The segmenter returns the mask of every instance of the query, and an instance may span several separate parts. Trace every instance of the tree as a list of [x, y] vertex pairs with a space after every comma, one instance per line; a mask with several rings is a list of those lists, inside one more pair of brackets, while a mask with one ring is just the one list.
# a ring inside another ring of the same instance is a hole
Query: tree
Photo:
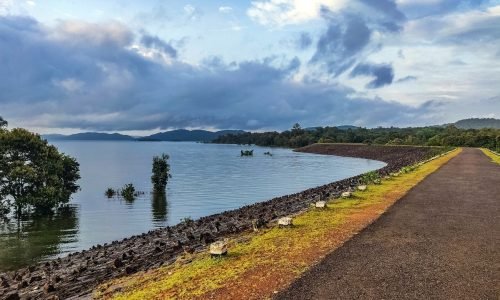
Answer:
[[8, 126], [8, 122], [5, 120], [0, 116], [0, 129], [5, 128]]
[[292, 136], [295, 136], [300, 135], [305, 132], [304, 131], [301, 127], [299, 123], [295, 123], [292, 128], [291, 130]]
[[78, 191], [79, 187], [76, 183], [79, 178], [79, 164], [74, 158], [58, 152], [57, 148], [51, 145], [38, 135], [23, 129], [17, 128], [10, 130], [0, 130], [0, 201], [3, 207], [14, 207], [18, 217], [26, 209], [33, 209], [46, 212], [62, 204], [68, 203], [72, 194]]
[[169, 178], [171, 178], [170, 170], [170, 166], [168, 162], [169, 155], [164, 153], [160, 156], [156, 156], [153, 158], [152, 173], [151, 179], [153, 186], [154, 192], [164, 192]]

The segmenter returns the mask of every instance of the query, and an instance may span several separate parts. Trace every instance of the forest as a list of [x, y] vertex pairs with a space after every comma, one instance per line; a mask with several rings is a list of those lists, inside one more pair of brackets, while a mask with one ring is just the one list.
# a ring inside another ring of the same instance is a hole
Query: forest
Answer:
[[383, 145], [407, 145], [430, 146], [447, 146], [480, 147], [488, 148], [498, 152], [500, 149], [500, 129], [489, 128], [477, 129], [460, 129], [453, 125], [443, 126], [439, 126], [399, 128], [394, 127], [386, 128], [375, 128], [371, 129], [363, 128], [316, 127], [303, 129], [299, 124], [295, 124], [291, 129], [281, 132], [246, 133], [240, 134], [228, 134], [215, 139], [212, 143], [231, 144], [254, 144], [260, 146], [272, 146], [298, 148], [315, 143], [359, 143]]

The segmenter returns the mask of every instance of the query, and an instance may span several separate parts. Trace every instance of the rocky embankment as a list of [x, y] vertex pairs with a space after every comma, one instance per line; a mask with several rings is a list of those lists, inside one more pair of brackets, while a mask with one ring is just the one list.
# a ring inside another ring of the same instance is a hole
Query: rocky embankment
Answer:
[[[179, 254], [201, 250], [218, 238], [252, 229], [252, 222], [262, 226], [279, 217], [294, 214], [306, 209], [313, 202], [319, 199], [339, 195], [344, 191], [354, 188], [358, 183], [360, 175], [290, 195], [287, 195], [222, 213], [204, 217], [194, 221], [188, 221], [172, 226], [102, 245], [97, 245], [88, 250], [71, 254], [67, 256], [33, 266], [0, 274], [0, 299], [60, 299], [77, 298], [89, 294], [98, 285], [110, 279], [173, 263]], [[382, 175], [398, 171], [403, 167], [429, 158], [437, 154], [439, 150], [435, 148], [398, 146], [375, 146], [332, 144], [318, 144], [299, 149], [298, 151], [313, 153], [357, 157], [384, 161], [388, 165], [377, 171]]]

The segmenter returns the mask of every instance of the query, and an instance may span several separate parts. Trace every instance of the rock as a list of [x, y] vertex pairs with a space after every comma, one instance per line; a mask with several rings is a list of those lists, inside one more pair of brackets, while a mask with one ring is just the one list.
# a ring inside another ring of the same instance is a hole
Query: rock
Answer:
[[351, 193], [349, 192], [343, 192], [341, 195], [342, 198], [350, 198], [351, 197]]
[[215, 256], [226, 255], [228, 250], [227, 247], [227, 241], [223, 240], [225, 241], [217, 241], [213, 243], [210, 244], [210, 248], [209, 251], [212, 256]]
[[367, 187], [366, 185], [360, 185], [356, 188], [360, 191], [366, 191]]
[[29, 284], [30, 284], [34, 282], [42, 280], [42, 277], [40, 276], [32, 276], [29, 280]]
[[278, 220], [278, 226], [281, 227], [288, 227], [293, 225], [293, 219], [290, 217], [283, 217]]
[[7, 300], [19, 300], [20, 298], [18, 293], [16, 292], [11, 292], [6, 295], [4, 299]]
[[50, 293], [55, 291], [56, 290], [54, 286], [52, 284], [48, 283], [47, 282], [44, 286], [44, 289], [45, 293]]
[[121, 259], [120, 258], [116, 258], [113, 262], [113, 266], [116, 268], [119, 268], [123, 266], [124, 265]]
[[132, 274], [137, 272], [137, 268], [131, 266], [127, 266], [125, 269], [125, 273], [128, 275]]
[[326, 208], [326, 201], [318, 201], [315, 203], [315, 207], [318, 208]]
[[27, 287], [28, 287], [28, 282], [23, 280], [21, 283], [19, 283], [17, 288], [20, 289]]

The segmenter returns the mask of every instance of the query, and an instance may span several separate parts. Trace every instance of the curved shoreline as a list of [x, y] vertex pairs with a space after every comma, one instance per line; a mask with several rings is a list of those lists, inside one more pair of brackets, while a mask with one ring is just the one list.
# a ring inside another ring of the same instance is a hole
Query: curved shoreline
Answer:
[[[107, 280], [172, 263], [180, 253], [198, 251], [204, 249], [206, 245], [219, 238], [251, 229], [253, 221], [262, 226], [276, 218], [297, 213], [306, 209], [313, 202], [319, 198], [337, 196], [341, 193], [356, 186], [359, 182], [360, 175], [292, 194], [274, 198], [270, 200], [257, 203], [173, 226], [155, 230], [108, 244], [94, 246], [89, 250], [73, 253], [68, 256], [18, 270], [0, 274], [0, 294], [3, 299], [33, 298], [62, 299], [87, 295], [98, 285]], [[386, 166], [376, 171], [382, 175], [398, 171], [403, 167], [425, 160], [436, 154], [433, 148], [401, 146], [376, 146], [337, 144], [316, 144], [296, 150], [303, 152], [373, 159], [387, 162]]]

